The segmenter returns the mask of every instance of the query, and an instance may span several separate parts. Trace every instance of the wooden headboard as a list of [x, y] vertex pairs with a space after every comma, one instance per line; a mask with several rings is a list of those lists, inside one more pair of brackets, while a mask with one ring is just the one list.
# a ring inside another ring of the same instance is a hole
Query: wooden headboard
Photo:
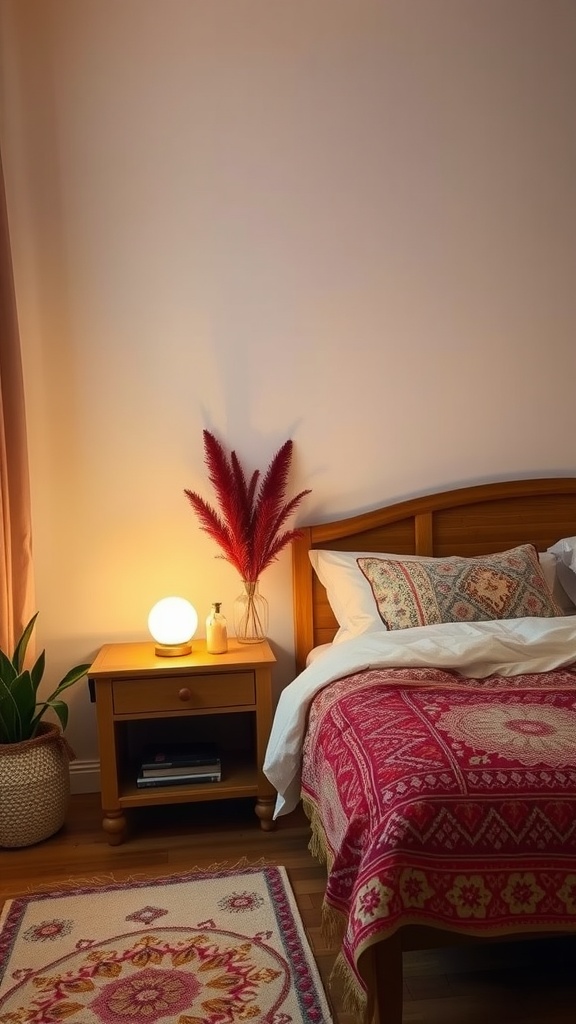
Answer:
[[302, 527], [302, 535], [293, 543], [293, 583], [296, 662], [297, 672], [304, 668], [307, 654], [314, 647], [332, 640], [337, 629], [337, 624], [327, 600], [326, 593], [312, 569], [308, 554], [311, 548], [377, 551], [440, 557], [451, 555], [471, 556], [505, 550], [523, 543], [533, 543], [540, 552], [561, 538], [576, 535], [576, 477], [510, 481], [479, 485], [422, 496], [341, 520]]

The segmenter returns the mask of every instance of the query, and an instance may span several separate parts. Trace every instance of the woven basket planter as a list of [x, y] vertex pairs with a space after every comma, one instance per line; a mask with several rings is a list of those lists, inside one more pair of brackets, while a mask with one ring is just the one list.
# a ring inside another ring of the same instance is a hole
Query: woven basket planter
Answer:
[[69, 761], [75, 758], [58, 725], [49, 723], [41, 723], [36, 738], [15, 744], [0, 744], [0, 847], [24, 847], [40, 842], [57, 832], [64, 823], [70, 796], [70, 784]]

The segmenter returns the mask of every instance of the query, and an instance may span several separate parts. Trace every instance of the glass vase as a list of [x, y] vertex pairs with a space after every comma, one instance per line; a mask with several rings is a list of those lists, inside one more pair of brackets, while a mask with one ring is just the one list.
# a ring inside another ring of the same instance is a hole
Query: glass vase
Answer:
[[266, 638], [268, 627], [268, 601], [259, 593], [259, 581], [243, 581], [243, 591], [235, 600], [233, 609], [235, 634], [238, 641], [247, 644], [260, 643]]

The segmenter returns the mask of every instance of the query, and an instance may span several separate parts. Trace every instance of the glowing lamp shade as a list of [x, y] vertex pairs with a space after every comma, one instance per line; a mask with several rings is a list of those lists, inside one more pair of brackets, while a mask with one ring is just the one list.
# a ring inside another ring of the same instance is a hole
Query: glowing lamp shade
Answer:
[[158, 656], [183, 656], [191, 653], [192, 648], [190, 642], [198, 626], [198, 615], [191, 603], [181, 597], [168, 597], [157, 602], [151, 610], [148, 617], [148, 627], [151, 634], [156, 643], [155, 651]]

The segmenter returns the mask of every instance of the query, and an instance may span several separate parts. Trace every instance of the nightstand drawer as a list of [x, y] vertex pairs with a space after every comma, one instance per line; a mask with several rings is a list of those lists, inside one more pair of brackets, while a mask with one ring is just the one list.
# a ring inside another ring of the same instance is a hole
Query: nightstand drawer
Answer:
[[113, 682], [113, 701], [115, 714], [131, 714], [173, 711], [182, 711], [251, 705], [255, 705], [255, 682], [253, 672], [240, 672], [215, 675], [197, 675], [163, 678], [159, 677], [119, 680]]

